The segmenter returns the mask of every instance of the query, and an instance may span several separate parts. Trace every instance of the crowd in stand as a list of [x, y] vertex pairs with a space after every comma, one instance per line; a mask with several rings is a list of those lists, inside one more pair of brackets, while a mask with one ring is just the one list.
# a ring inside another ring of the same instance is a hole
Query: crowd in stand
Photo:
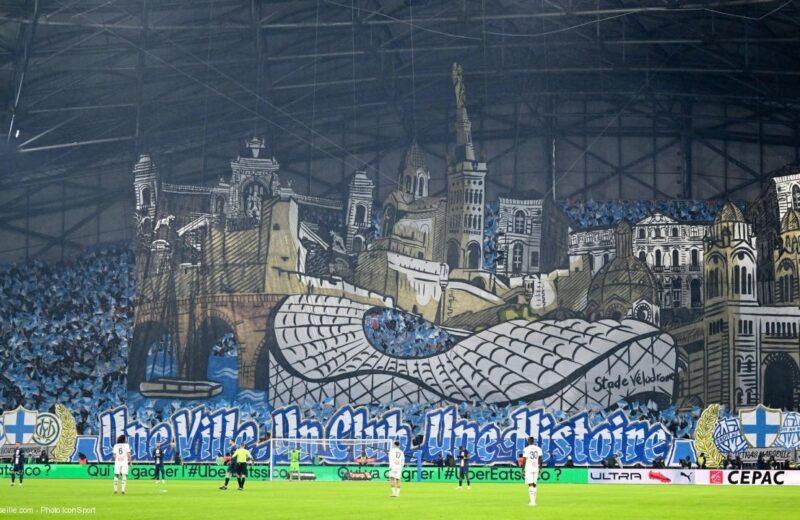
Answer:
[[0, 405], [4, 410], [13, 409], [20, 405], [33, 410], [48, 410], [57, 403], [66, 404], [74, 413], [79, 433], [98, 433], [93, 423], [97, 411], [118, 406], [125, 401], [126, 385], [127, 351], [132, 332], [134, 286], [133, 259], [131, 252], [121, 249], [95, 252], [73, 261], [49, 265], [39, 261], [0, 266], [0, 348], [4, 349], [0, 361]]
[[717, 212], [723, 206], [723, 201], [689, 200], [664, 200], [655, 201], [624, 200], [614, 201], [580, 201], [566, 204], [564, 208], [565, 214], [576, 227], [582, 229], [614, 225], [625, 219], [633, 224], [654, 213], [658, 212], [681, 221], [712, 222]]
[[402, 357], [425, 357], [435, 355], [447, 350], [455, 344], [455, 339], [444, 330], [419, 316], [389, 308], [370, 310], [365, 316], [364, 326], [366, 335], [370, 343], [379, 350], [393, 356]]

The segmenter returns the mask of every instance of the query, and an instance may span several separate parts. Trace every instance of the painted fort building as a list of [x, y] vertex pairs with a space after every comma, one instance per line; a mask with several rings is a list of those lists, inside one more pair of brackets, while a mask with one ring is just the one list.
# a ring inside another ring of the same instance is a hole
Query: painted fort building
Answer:
[[663, 309], [685, 308], [690, 309], [701, 309], [703, 304], [703, 240], [707, 226], [697, 222], [682, 222], [657, 212], [636, 223], [633, 228], [633, 253], [641, 260], [647, 263], [657, 280], [657, 299]]
[[615, 238], [615, 226], [606, 226], [602, 227], [596, 227], [589, 229], [582, 229], [570, 230], [569, 237], [568, 253], [570, 258], [585, 257], [587, 260], [587, 264], [593, 275], [613, 259], [616, 253]]
[[497, 263], [497, 273], [509, 277], [530, 274], [541, 274], [568, 267], [568, 251], [569, 223], [563, 212], [552, 200], [534, 191], [519, 192], [499, 196], [497, 248], [502, 254], [503, 261]]

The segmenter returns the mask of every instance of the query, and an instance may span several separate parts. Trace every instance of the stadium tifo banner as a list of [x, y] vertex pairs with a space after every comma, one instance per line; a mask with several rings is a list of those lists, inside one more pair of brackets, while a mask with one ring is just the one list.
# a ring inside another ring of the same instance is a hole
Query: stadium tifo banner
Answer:
[[[715, 405], [708, 406], [702, 413], [695, 430], [695, 447], [697, 454], [705, 454], [708, 466], [715, 467], [720, 466], [726, 454], [739, 455], [741, 459], [748, 460], [758, 456], [758, 452], [763, 452], [765, 456], [774, 455], [781, 459], [781, 451], [789, 452], [800, 448], [800, 412], [785, 412], [760, 405], [752, 408], [744, 408], [739, 410], [737, 415], [725, 415], [722, 405]], [[784, 458], [794, 458], [792, 455]]]
[[[65, 464], [29, 465], [25, 467], [25, 478], [76, 479], [106, 479], [113, 478], [113, 465], [104, 463], [94, 464]], [[326, 481], [350, 480], [353, 472], [367, 477], [355, 480], [365, 480], [388, 481], [389, 468], [385, 465], [371, 466], [343, 465], [324, 466], [309, 465], [300, 467], [303, 474], [313, 474], [315, 480]], [[165, 474], [167, 480], [224, 480], [227, 466], [207, 464], [186, 464], [184, 465], [165, 465]], [[470, 481], [477, 483], [518, 483], [523, 481], [523, 472], [519, 467], [471, 467], [470, 472]], [[416, 467], [406, 466], [401, 477], [405, 482], [455, 482], [458, 478], [458, 467], [437, 467], [423, 466], [421, 473]], [[587, 470], [583, 468], [546, 468], [540, 472], [539, 483], [587, 483]], [[130, 466], [128, 478], [132, 480], [151, 480], [155, 478], [153, 464], [134, 464]], [[248, 478], [262, 481], [271, 479], [269, 465], [259, 464], [248, 466]], [[277, 480], [286, 480], [289, 475], [289, 466], [275, 466], [273, 478]], [[0, 479], [10, 476], [11, 465], [3, 464], [0, 468]]]
[[[424, 441], [421, 446], [411, 446], [412, 430], [410, 425], [404, 422], [401, 410], [394, 409], [374, 418], [366, 408], [341, 407], [324, 422], [314, 419], [306, 419], [296, 405], [272, 411], [272, 436], [276, 438], [329, 438], [332, 447], [325, 457], [329, 462], [352, 462], [354, 455], [344, 445], [337, 447], [336, 439], [397, 439], [406, 453], [421, 452], [423, 459], [428, 461], [454, 454], [463, 444], [472, 455], [471, 461], [484, 464], [515, 461], [522, 451], [529, 436], [533, 436], [543, 451], [546, 463], [563, 464], [570, 456], [576, 464], [598, 464], [619, 451], [624, 465], [639, 462], [648, 463], [658, 457], [666, 457], [673, 437], [662, 425], [630, 420], [625, 412], [617, 411], [608, 416], [606, 421], [592, 425], [587, 413], [581, 413], [570, 419], [559, 422], [543, 409], [518, 408], [509, 414], [510, 425], [504, 428], [499, 425], [460, 418], [454, 406], [432, 410], [425, 415]], [[129, 423], [126, 407], [100, 414], [101, 433], [98, 456], [102, 460], [109, 460], [117, 434], [126, 433], [131, 443], [135, 458], [148, 459], [157, 440], [174, 447], [184, 461], [212, 461], [226, 446], [227, 439], [243, 440], [250, 446], [256, 460], [285, 460], [292, 446], [260, 441], [258, 425], [252, 421], [240, 421], [239, 410], [235, 408], [211, 411], [200, 407], [176, 411], [169, 421], [150, 427], [137, 422]], [[370, 455], [380, 462], [388, 455], [384, 449]], [[314, 449], [310, 444], [304, 452], [309, 458], [313, 457]], [[273, 445], [277, 448], [273, 455], [269, 450]]]
[[[623, 464], [650, 463], [658, 457], [667, 458], [673, 436], [662, 424], [632, 420], [621, 410], [611, 413], [602, 421], [593, 420], [586, 411], [561, 421], [543, 409], [518, 408], [510, 412], [506, 423], [485, 422], [461, 418], [454, 406], [430, 410], [424, 417], [424, 442], [419, 446], [411, 446], [412, 428], [403, 418], [401, 410], [392, 409], [376, 417], [365, 407], [342, 406], [325, 421], [306, 418], [297, 405], [275, 409], [271, 415], [271, 437], [276, 438], [330, 439], [330, 446], [323, 458], [329, 463], [352, 463], [357, 455], [335, 439], [397, 439], [408, 455], [420, 454], [424, 461], [432, 461], [452, 455], [463, 445], [469, 450], [473, 464], [513, 463], [522, 451], [529, 436], [533, 436], [542, 449], [546, 464], [561, 465], [569, 458], [577, 465], [597, 465], [617, 453]], [[118, 436], [124, 433], [128, 438], [135, 460], [150, 460], [156, 443], [163, 445], [168, 461], [179, 456], [183, 462], [201, 462], [215, 460], [219, 453], [226, 451], [229, 438], [246, 443], [257, 461], [287, 461], [288, 451], [297, 444], [270, 442], [254, 420], [243, 419], [239, 407], [212, 409], [201, 406], [176, 410], [165, 422], [150, 425], [131, 419], [125, 406], [99, 414], [100, 432], [99, 436], [76, 436], [74, 423], [61, 407], [55, 418], [59, 435], [47, 439], [60, 455], [50, 459], [57, 461], [76, 461], [81, 453], [91, 462], [111, 460], [111, 450]], [[8, 439], [10, 428], [6, 426], [6, 438], [0, 442], [13, 443], [20, 433], [37, 427], [38, 419], [21, 419], [31, 426], [23, 428], [12, 425], [14, 438]], [[319, 451], [310, 443], [302, 448], [305, 462], [312, 462]], [[366, 454], [378, 462], [385, 461], [387, 454], [385, 449]], [[21, 409], [14, 412], [16, 418], [28, 412]]]

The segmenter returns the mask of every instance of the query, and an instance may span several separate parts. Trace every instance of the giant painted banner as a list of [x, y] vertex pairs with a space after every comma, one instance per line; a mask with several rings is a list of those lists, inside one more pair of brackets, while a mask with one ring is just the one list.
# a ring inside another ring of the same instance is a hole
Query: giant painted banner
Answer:
[[[662, 423], [632, 420], [625, 411], [619, 410], [600, 416], [582, 412], [570, 417], [558, 417], [540, 408], [519, 407], [510, 411], [502, 423], [461, 418], [455, 406], [433, 409], [424, 414], [421, 443], [412, 445], [412, 427], [400, 409], [391, 409], [377, 416], [365, 407], [342, 406], [323, 420], [308, 418], [297, 405], [275, 409], [270, 416], [271, 428], [267, 431], [236, 407], [212, 409], [203, 406], [179, 409], [161, 423], [149, 424], [131, 418], [125, 406], [99, 413], [100, 432], [97, 436], [77, 435], [68, 410], [59, 404], [55, 413], [33, 411], [22, 408], [6, 412], [0, 425], [0, 453], [5, 457], [15, 442], [20, 442], [33, 457], [43, 448], [48, 450], [52, 460], [77, 462], [81, 454], [90, 462], [111, 461], [111, 449], [120, 433], [127, 435], [136, 461], [149, 461], [156, 443], [163, 445], [168, 461], [178, 457], [184, 462], [210, 462], [226, 451], [230, 439], [245, 443], [258, 461], [286, 462], [290, 448], [301, 448], [306, 464], [318, 460], [336, 464], [351, 463], [361, 454], [380, 463], [385, 461], [389, 442], [397, 439], [408, 456], [420, 455], [424, 461], [431, 462], [456, 454], [460, 446], [466, 446], [474, 464], [511, 464], [522, 451], [528, 437], [534, 437], [547, 465], [562, 465], [571, 459], [575, 465], [597, 466], [610, 457], [618, 457], [622, 465], [651, 464], [658, 457], [673, 465], [686, 456], [693, 462], [701, 453], [706, 456], [708, 467], [720, 467], [724, 454], [737, 454], [747, 461], [761, 450], [781, 460], [796, 460], [796, 451], [800, 446], [797, 412], [782, 412], [761, 406], [741, 410], [738, 417], [724, 416], [718, 406], [709, 407], [702, 415], [697, 427], [695, 440], [677, 439]], [[328, 439], [323, 447], [319, 439]]]
[[[663, 425], [630, 420], [622, 410], [611, 414], [605, 422], [591, 426], [587, 413], [582, 413], [562, 422], [542, 409], [517, 408], [510, 415], [510, 426], [504, 428], [495, 423], [482, 424], [477, 421], [460, 418], [455, 407], [440, 408], [426, 413], [423, 445], [411, 448], [411, 426], [405, 424], [400, 410], [391, 410], [374, 419], [366, 408], [342, 407], [325, 422], [303, 418], [298, 406], [289, 406], [272, 412], [272, 436], [280, 438], [330, 438], [332, 447], [325, 457], [329, 462], [347, 462], [353, 460], [353, 455], [344, 443], [337, 445], [336, 439], [397, 439], [406, 452], [421, 451], [424, 461], [455, 454], [460, 446], [466, 446], [475, 463], [512, 462], [521, 453], [529, 436], [533, 436], [542, 448], [546, 463], [563, 464], [569, 457], [577, 464], [598, 464], [618, 452], [625, 464], [652, 462], [657, 457], [667, 457], [672, 438]], [[150, 427], [137, 422], [129, 422], [126, 407], [100, 414], [101, 432], [97, 455], [100, 460], [110, 460], [112, 447], [118, 434], [124, 433], [128, 436], [136, 459], [147, 459], [157, 441], [173, 446], [184, 461], [212, 461], [226, 446], [227, 440], [233, 438], [252, 447], [256, 460], [284, 460], [291, 446], [276, 443], [276, 453], [270, 454], [271, 442], [260, 441], [258, 425], [251, 421], [240, 421], [238, 408], [207, 411], [203, 406], [192, 410], [184, 409], [174, 414], [169, 421]], [[310, 443], [305, 450], [307, 459], [311, 459], [317, 454]], [[378, 450], [373, 456], [378, 460], [385, 460], [387, 452]]]
[[[418, 452], [426, 462], [456, 454], [460, 446], [466, 446], [475, 464], [512, 463], [522, 451], [528, 437], [532, 436], [543, 450], [545, 463], [561, 465], [571, 458], [575, 464], [595, 465], [616, 454], [624, 464], [649, 463], [658, 457], [667, 458], [673, 437], [662, 424], [631, 420], [623, 410], [608, 415], [605, 421], [594, 424], [586, 412], [560, 421], [544, 410], [521, 407], [511, 411], [505, 425], [461, 418], [454, 406], [431, 410], [425, 415], [423, 443], [418, 446], [411, 446], [412, 430], [399, 409], [390, 410], [375, 418], [366, 407], [341, 407], [325, 421], [306, 419], [296, 405], [272, 411], [270, 437], [277, 439], [331, 439], [323, 452], [313, 443], [269, 441], [254, 420], [243, 419], [238, 408], [209, 409], [201, 406], [193, 409], [180, 409], [166, 421], [151, 426], [129, 418], [127, 407], [122, 407], [100, 413], [100, 436], [72, 436], [71, 447], [62, 445], [71, 433], [62, 431], [60, 419], [52, 414], [41, 414], [49, 420], [55, 420], [59, 435], [48, 439], [49, 444], [70, 450], [70, 460], [75, 460], [80, 452], [90, 461], [111, 461], [111, 450], [120, 434], [127, 435], [135, 460], [149, 460], [157, 442], [166, 448], [166, 458], [170, 460], [177, 455], [185, 462], [212, 461], [227, 448], [229, 438], [245, 443], [258, 461], [284, 462], [291, 447], [300, 446], [307, 462], [319, 457], [330, 463], [350, 463], [361, 453], [353, 453], [352, 440], [386, 439], [399, 441], [408, 455]], [[364, 443], [366, 455], [379, 461], [386, 461], [387, 451], [374, 442]], [[38, 413], [20, 409], [14, 412], [13, 417], [28, 417], [33, 431], [39, 422]], [[12, 425], [5, 428], [9, 443], [17, 441], [16, 432], [24, 429]], [[32, 436], [19, 439], [31, 442]]]

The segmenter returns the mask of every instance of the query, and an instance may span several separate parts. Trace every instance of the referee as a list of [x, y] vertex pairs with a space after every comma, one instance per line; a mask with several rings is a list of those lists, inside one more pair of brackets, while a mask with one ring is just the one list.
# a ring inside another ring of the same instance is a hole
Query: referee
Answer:
[[243, 441], [233, 455], [233, 459], [236, 463], [236, 473], [238, 484], [239, 484], [238, 491], [243, 491], [246, 477], [247, 477], [247, 462], [253, 460], [251, 453], [245, 448], [245, 444]]

